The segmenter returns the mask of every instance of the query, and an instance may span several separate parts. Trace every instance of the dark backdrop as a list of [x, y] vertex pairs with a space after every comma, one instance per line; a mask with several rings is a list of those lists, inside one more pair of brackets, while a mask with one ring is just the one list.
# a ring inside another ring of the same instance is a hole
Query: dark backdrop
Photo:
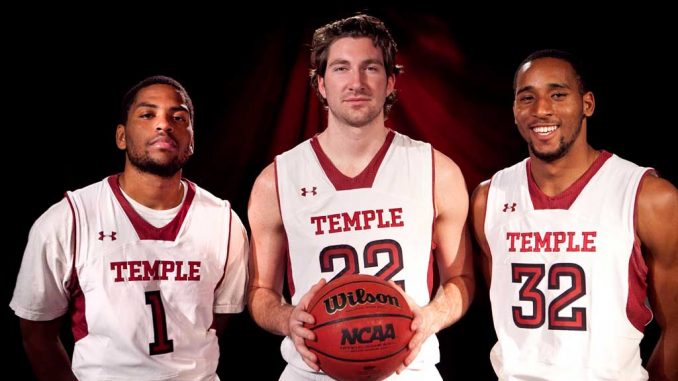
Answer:
[[[589, 122], [589, 137], [594, 147], [608, 150], [641, 165], [653, 166], [676, 184], [675, 160], [668, 152], [674, 145], [669, 135], [675, 124], [673, 65], [664, 50], [672, 46], [659, 10], [647, 17], [636, 10], [627, 10], [625, 15], [585, 15], [577, 10], [570, 15], [548, 12], [532, 15], [494, 10], [494, 20], [487, 17], [486, 10], [450, 11], [448, 7], [415, 6], [365, 7], [332, 6], [323, 10], [259, 9], [252, 4], [249, 11], [232, 11], [137, 8], [124, 9], [126, 16], [119, 16], [120, 9], [85, 10], [53, 9], [7, 15], [21, 21], [11, 30], [4, 30], [5, 104], [5, 139], [8, 197], [3, 301], [9, 303], [28, 232], [33, 221], [68, 190], [77, 189], [121, 170], [124, 156], [115, 148], [114, 135], [121, 97], [130, 86], [148, 75], [163, 74], [175, 77], [187, 87], [196, 107], [196, 152], [185, 170], [185, 176], [221, 197], [229, 199], [245, 222], [248, 193], [257, 174], [275, 155], [320, 131], [325, 122], [324, 114], [307, 83], [308, 43], [315, 27], [363, 9], [385, 20], [400, 46], [399, 64], [405, 64], [405, 74], [398, 79], [399, 99], [387, 123], [396, 130], [430, 143], [461, 165], [470, 191], [494, 172], [527, 156], [526, 149], [514, 126], [511, 112], [513, 71], [524, 56], [539, 48], [571, 49], [588, 62], [597, 105], [594, 117]], [[481, 288], [468, 314], [456, 325], [440, 333], [442, 360], [439, 366], [445, 379], [493, 380], [487, 354], [495, 339], [485, 290]], [[245, 311], [222, 341], [221, 379], [231, 379], [227, 367], [238, 366], [253, 379], [276, 379], [284, 365], [278, 351], [280, 339], [256, 328]], [[31, 376], [21, 345], [17, 320], [7, 306], [3, 312], [9, 334], [10, 364], [22, 380]], [[656, 329], [651, 325], [642, 351], [645, 357], [656, 336]], [[88, 18], [63, 15], [89, 13]]]

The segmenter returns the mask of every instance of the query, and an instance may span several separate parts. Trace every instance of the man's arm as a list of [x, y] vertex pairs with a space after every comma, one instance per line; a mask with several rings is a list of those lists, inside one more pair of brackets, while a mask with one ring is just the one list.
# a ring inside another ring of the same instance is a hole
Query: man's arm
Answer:
[[490, 182], [486, 181], [478, 185], [471, 198], [470, 219], [475, 239], [479, 247], [480, 251], [476, 258], [481, 270], [488, 288], [489, 289], [491, 277], [492, 260], [488, 243], [485, 235], [484, 228], [487, 200], [489, 190]]
[[678, 380], [678, 275], [678, 235], [675, 230], [678, 225], [678, 190], [667, 181], [651, 175], [646, 175], [642, 182], [638, 199], [637, 222], [637, 232], [641, 242], [648, 269], [649, 296], [654, 315], [661, 330], [661, 335], [647, 365], [651, 380]]
[[49, 321], [32, 321], [20, 318], [20, 326], [25, 350], [32, 366], [33, 371], [39, 380], [77, 380], [72, 371], [69, 357], [60, 339], [60, 330], [63, 319], [62, 317]]
[[279, 207], [277, 194], [274, 163], [263, 170], [254, 183], [248, 207], [248, 214], [251, 230], [250, 267], [250, 283], [248, 293], [248, 306], [251, 316], [259, 326], [272, 333], [285, 336], [289, 335], [288, 320], [293, 308], [290, 304], [286, 303], [282, 295], [285, 265], [286, 238]]
[[287, 243], [278, 200], [275, 175], [275, 163], [265, 168], [255, 182], [251, 194], [248, 210], [251, 232], [250, 267], [250, 284], [248, 294], [248, 306], [251, 316], [259, 326], [272, 333], [290, 337], [304, 360], [312, 368], [318, 371], [317, 358], [304, 344], [304, 339], [316, 340], [313, 332], [303, 327], [303, 323], [314, 324], [314, 317], [306, 311], [307, 304], [318, 289], [325, 284], [323, 280], [314, 286], [301, 299], [297, 306], [293, 306], [286, 302], [282, 294], [284, 271], [286, 267], [285, 258]]
[[474, 293], [474, 278], [470, 248], [470, 239], [466, 224], [468, 209], [468, 194], [463, 176], [458, 166], [450, 159], [434, 149], [435, 180], [434, 199], [436, 211], [433, 233], [434, 252], [439, 270], [441, 285], [432, 300], [416, 314], [412, 326], [415, 332], [410, 345], [411, 352], [405, 360], [405, 365], [409, 365], [416, 357], [424, 341], [430, 336], [458, 321], [468, 309]]

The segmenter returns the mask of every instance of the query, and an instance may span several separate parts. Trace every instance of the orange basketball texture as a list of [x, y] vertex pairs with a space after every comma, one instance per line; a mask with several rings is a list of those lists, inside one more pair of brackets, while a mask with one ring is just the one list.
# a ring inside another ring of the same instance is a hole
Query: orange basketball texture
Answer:
[[319, 290], [309, 304], [308, 311], [314, 316], [316, 324], [306, 326], [316, 334], [316, 341], [305, 341], [308, 348], [318, 356], [320, 367], [326, 374], [340, 381], [357, 380], [381, 380], [392, 374], [403, 361], [409, 352], [408, 344], [413, 334], [410, 328], [413, 316], [405, 297], [388, 283], [376, 277], [367, 275], [347, 275], [328, 283]]

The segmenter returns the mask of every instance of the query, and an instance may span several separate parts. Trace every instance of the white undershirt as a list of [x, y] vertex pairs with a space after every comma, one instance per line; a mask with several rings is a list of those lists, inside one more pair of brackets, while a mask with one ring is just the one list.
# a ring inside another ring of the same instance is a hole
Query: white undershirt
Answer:
[[156, 210], [145, 206], [137, 202], [124, 192], [124, 191], [121, 187], [120, 189], [122, 193], [136, 212], [146, 221], [156, 228], [162, 227], [168, 224], [176, 216], [184, 202], [187, 192], [187, 187], [182, 180], [181, 182], [183, 193], [182, 200], [177, 206], [166, 210]]

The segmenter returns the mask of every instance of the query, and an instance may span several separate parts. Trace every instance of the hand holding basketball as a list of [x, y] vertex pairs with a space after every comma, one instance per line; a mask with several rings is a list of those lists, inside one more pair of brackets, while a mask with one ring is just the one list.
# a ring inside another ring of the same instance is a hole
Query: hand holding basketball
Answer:
[[348, 275], [328, 283], [322, 287], [308, 304], [308, 312], [314, 316], [316, 323], [304, 325], [315, 333], [316, 341], [304, 340], [308, 350], [316, 355], [321, 369], [330, 376], [340, 381], [355, 380], [382, 380], [395, 372], [409, 353], [408, 345], [413, 334], [410, 328], [413, 318], [413, 314], [403, 294], [385, 281], [375, 277], [366, 275]]
[[307, 324], [313, 324], [314, 320], [313, 316], [308, 311], [309, 303], [313, 298], [318, 290], [322, 288], [326, 283], [325, 279], [322, 279], [313, 286], [301, 299], [291, 312], [288, 324], [289, 326], [289, 335], [297, 350], [306, 364], [316, 371], [318, 371], [317, 356], [306, 347], [305, 340], [315, 340], [315, 334], [307, 328]]

